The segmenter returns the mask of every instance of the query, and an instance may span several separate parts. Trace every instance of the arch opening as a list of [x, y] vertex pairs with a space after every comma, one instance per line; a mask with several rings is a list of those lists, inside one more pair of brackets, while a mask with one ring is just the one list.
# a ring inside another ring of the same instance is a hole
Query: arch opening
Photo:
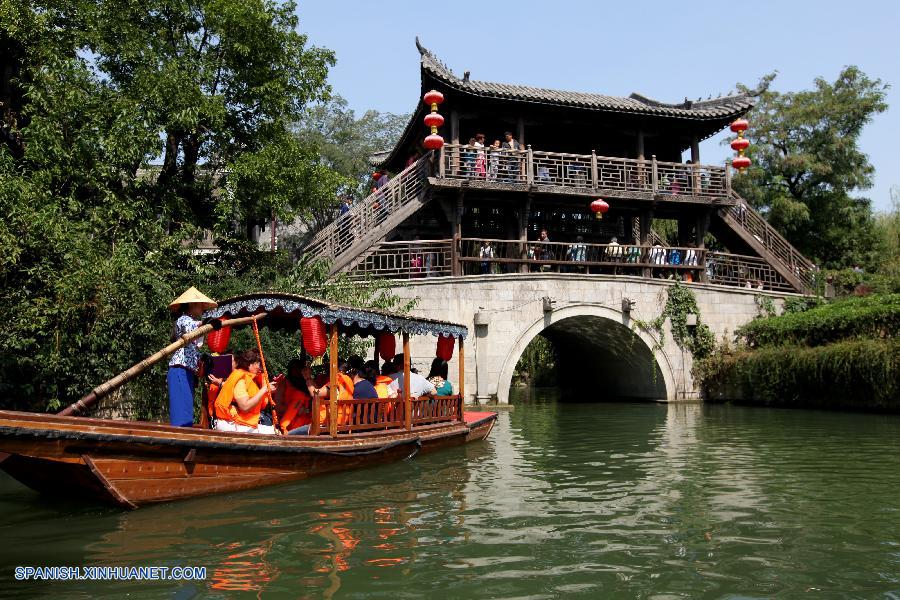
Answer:
[[498, 397], [501, 402], [508, 401], [510, 384], [522, 356], [533, 361], [535, 352], [526, 350], [532, 344], [551, 348], [550, 353], [544, 352], [544, 356], [551, 356], [554, 363], [553, 374], [542, 373], [537, 384], [549, 382], [560, 391], [562, 399], [576, 401], [664, 401], [671, 398], [675, 388], [673, 372], [662, 350], [652, 351], [655, 341], [649, 334], [638, 328], [632, 329], [628, 317], [610, 309], [601, 307], [572, 308], [556, 312], [549, 318], [536, 322], [523, 333], [511, 349], [499, 376]]

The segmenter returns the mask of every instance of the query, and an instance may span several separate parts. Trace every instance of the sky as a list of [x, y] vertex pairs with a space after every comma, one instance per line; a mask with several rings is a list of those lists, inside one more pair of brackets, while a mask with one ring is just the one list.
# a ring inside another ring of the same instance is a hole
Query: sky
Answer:
[[[338, 62], [329, 74], [329, 83], [358, 113], [370, 109], [398, 113], [411, 112], [421, 100], [419, 60], [415, 37], [458, 75], [469, 69], [472, 79], [623, 96], [636, 92], [668, 103], [728, 93], [739, 83], [754, 86], [765, 73], [778, 72], [773, 88], [783, 92], [810, 89], [818, 76], [832, 82], [844, 66], [854, 64], [871, 77], [893, 86], [888, 91], [889, 110], [875, 117], [862, 133], [860, 145], [876, 169], [875, 186], [858, 194], [872, 199], [875, 210], [889, 210], [891, 185], [900, 185], [900, 151], [896, 144], [900, 121], [900, 53], [895, 34], [900, 26], [900, 2], [893, 0], [810, 1], [806, 0], [748, 0], [733, 2], [694, 0], [689, 2], [629, 1], [457, 1], [450, 2], [298, 0], [299, 29], [308, 35], [311, 44], [334, 50]], [[701, 162], [718, 165], [734, 152], [720, 143], [724, 133], [701, 143]]]

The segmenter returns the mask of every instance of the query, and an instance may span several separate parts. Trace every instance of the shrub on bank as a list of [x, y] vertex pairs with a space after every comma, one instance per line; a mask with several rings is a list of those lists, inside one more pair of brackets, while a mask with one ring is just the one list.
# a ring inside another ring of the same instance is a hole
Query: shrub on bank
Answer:
[[708, 400], [730, 400], [772, 406], [815, 408], [837, 408], [900, 411], [900, 338], [885, 339], [847, 340], [817, 347], [791, 345], [767, 347], [753, 350], [720, 351], [698, 364], [698, 371]]
[[815, 307], [805, 311], [786, 313], [777, 317], [755, 320], [736, 330], [736, 336], [750, 347], [758, 347], [788, 345], [816, 346], [847, 339], [880, 338], [895, 337], [900, 329], [900, 293], [848, 298]]

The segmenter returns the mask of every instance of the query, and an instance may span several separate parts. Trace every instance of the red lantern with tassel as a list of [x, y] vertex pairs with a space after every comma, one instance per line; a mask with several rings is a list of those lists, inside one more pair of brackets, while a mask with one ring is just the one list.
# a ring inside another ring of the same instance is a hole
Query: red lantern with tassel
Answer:
[[317, 316], [313, 317], [302, 317], [300, 322], [303, 347], [310, 356], [315, 357], [324, 355], [327, 345], [326, 327], [320, 317]]
[[602, 215], [606, 213], [609, 209], [609, 204], [602, 199], [598, 198], [591, 203], [590, 209], [594, 212], [597, 220], [602, 219]]
[[455, 338], [452, 336], [445, 336], [444, 334], [440, 334], [437, 341], [436, 356], [442, 360], [449, 361], [452, 357], [455, 344]]
[[750, 166], [751, 162], [749, 158], [745, 156], [736, 156], [732, 161], [732, 166], [740, 171], [741, 170]]
[[424, 95], [423, 100], [431, 109], [431, 113], [425, 116], [424, 120], [424, 124], [430, 128], [430, 134], [424, 140], [423, 144], [426, 149], [431, 150], [438, 150], [442, 148], [444, 144], [444, 139], [438, 133], [438, 128], [444, 124], [444, 117], [437, 112], [439, 106], [444, 100], [443, 94], [436, 90], [431, 90]]
[[389, 331], [384, 331], [377, 334], [376, 347], [381, 360], [392, 360], [396, 353], [396, 342], [394, 334]]
[[211, 352], [218, 354], [224, 353], [227, 348], [230, 341], [231, 331], [231, 326], [224, 326], [217, 330], [214, 330], [206, 336], [206, 343]]
[[749, 128], [749, 123], [746, 119], [740, 118], [731, 123], [730, 127], [731, 131], [737, 133], [737, 137], [731, 142], [731, 146], [738, 154], [732, 161], [732, 166], [740, 172], [744, 169], [749, 167], [751, 163], [750, 159], [744, 155], [744, 151], [749, 147], [750, 143], [744, 136], [744, 132]]

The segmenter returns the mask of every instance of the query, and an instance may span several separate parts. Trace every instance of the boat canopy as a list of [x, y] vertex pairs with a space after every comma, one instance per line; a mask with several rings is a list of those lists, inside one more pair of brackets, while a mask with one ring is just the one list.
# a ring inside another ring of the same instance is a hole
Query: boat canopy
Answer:
[[221, 301], [216, 308], [206, 311], [203, 317], [214, 318], [238, 318], [264, 313], [268, 316], [260, 323], [271, 328], [293, 330], [300, 329], [300, 317], [320, 317], [326, 325], [337, 323], [340, 331], [346, 335], [374, 336], [380, 331], [407, 333], [414, 335], [433, 334], [465, 339], [468, 333], [467, 326], [439, 320], [413, 317], [376, 309], [365, 309], [331, 303], [295, 294], [272, 292], [266, 292], [237, 296]]

